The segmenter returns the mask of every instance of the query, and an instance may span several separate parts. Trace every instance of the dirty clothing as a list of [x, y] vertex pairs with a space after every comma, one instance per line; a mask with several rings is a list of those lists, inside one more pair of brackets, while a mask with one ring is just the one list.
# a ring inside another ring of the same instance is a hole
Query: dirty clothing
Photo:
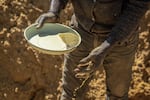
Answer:
[[[99, 33], [110, 32], [110, 34], [109, 38], [111, 41], [113, 43], [120, 40], [125, 40], [137, 27], [142, 16], [144, 15], [148, 8], [148, 0], [71, 0], [71, 1], [73, 5], [74, 11], [76, 18], [77, 22], [86, 30], [89, 32], [94, 32]], [[67, 3], [69, 1], [67, 0], [52, 0], [50, 11], [59, 13], [61, 8], [62, 9], [63, 9]]]
[[[128, 96], [128, 92], [131, 79], [131, 73], [132, 65], [134, 61], [134, 56], [137, 48], [138, 40], [138, 34], [133, 36], [129, 38], [128, 37], [129, 41], [124, 42], [121, 44], [119, 43], [114, 46], [114, 47], [106, 57], [103, 64], [106, 74], [107, 98], [111, 98], [107, 100], [127, 100]], [[82, 41], [80, 46], [73, 52], [65, 55], [64, 69], [63, 72], [63, 90], [61, 100], [73, 100], [70, 98], [77, 98], [74, 100], [85, 100], [84, 98], [84, 94], [87, 88], [88, 88], [88, 84], [92, 78], [92, 76], [87, 79], [87, 80], [81, 88], [81, 85], [84, 80], [76, 78], [73, 70], [76, 68], [80, 60], [88, 55], [92, 49], [93, 49], [99, 45], [107, 38], [109, 33], [97, 34], [95, 34], [85, 31], [83, 28], [79, 27], [75, 29], [81, 34]]]
[[[148, 8], [148, 2], [145, 0], [71, 0], [74, 8], [74, 15], [72, 18], [72, 24], [75, 29], [80, 33], [82, 40], [81, 44], [76, 50], [69, 54], [65, 55], [64, 69], [63, 72], [63, 90], [61, 100], [72, 100], [72, 98], [77, 98], [74, 100], [85, 100], [83, 96], [88, 84], [92, 78], [91, 75], [85, 82], [83, 79], [79, 79], [75, 77], [74, 69], [76, 68], [80, 60], [85, 57], [96, 47], [106, 40], [108, 40], [110, 44], [114, 46], [107, 55], [104, 60], [103, 64], [106, 74], [107, 97], [107, 100], [128, 100], [128, 92], [130, 84], [131, 78], [131, 73], [132, 65], [134, 61], [134, 56], [137, 48], [138, 40], [138, 34], [136, 31], [141, 18], [145, 13]], [[51, 4], [50, 11], [59, 14], [60, 10], [64, 8], [68, 1], [69, 0], [52, 0]]]

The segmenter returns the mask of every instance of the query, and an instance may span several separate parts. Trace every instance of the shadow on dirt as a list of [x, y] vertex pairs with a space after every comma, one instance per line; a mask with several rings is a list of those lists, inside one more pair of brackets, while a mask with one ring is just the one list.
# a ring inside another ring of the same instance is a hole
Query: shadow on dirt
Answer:
[[150, 100], [150, 95], [146, 95], [142, 93], [137, 93], [137, 94], [129, 99], [130, 100]]

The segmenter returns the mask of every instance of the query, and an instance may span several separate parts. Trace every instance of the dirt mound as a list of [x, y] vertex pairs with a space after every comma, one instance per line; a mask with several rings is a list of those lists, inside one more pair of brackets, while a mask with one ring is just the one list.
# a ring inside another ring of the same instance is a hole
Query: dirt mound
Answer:
[[[41, 1], [43, 0], [1, 0], [0, 5], [0, 53], [0, 83], [0, 100], [56, 100], [59, 98], [61, 89], [61, 76], [63, 56], [53, 56], [41, 54], [33, 50], [26, 42], [23, 36], [23, 32], [26, 27], [34, 22], [38, 16], [42, 13], [47, 11], [49, 7], [49, 0]], [[145, 18], [142, 22], [139, 48], [136, 57], [135, 64], [133, 68], [133, 79], [129, 94], [131, 99], [129, 100], [149, 100], [150, 98], [150, 43], [150, 11], [145, 15]], [[104, 98], [105, 94], [105, 84], [104, 86], [105, 78], [104, 73], [100, 74], [98, 71], [95, 77], [90, 84], [89, 91], [86, 96], [88, 100], [99, 100], [99, 98]], [[72, 13], [72, 8], [70, 4], [68, 4], [66, 9], [62, 12], [61, 16], [61, 23], [68, 24]]]

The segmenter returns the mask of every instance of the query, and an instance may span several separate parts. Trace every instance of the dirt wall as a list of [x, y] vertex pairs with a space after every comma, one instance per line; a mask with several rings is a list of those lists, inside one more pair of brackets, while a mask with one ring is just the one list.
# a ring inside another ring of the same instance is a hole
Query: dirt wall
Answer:
[[[23, 36], [23, 32], [26, 27], [33, 23], [40, 14], [47, 11], [49, 7], [49, 0], [8, 0], [0, 0], [0, 100], [56, 100], [59, 98], [61, 89], [61, 76], [63, 56], [52, 56], [38, 53], [29, 46], [26, 42]], [[135, 63], [133, 67], [133, 79], [130, 90], [129, 95], [131, 100], [150, 100], [150, 44], [149, 46], [150, 40], [150, 11], [148, 11], [141, 23], [141, 27], [140, 42], [138, 51], [136, 57]], [[105, 78], [105, 73], [100, 74], [97, 72], [96, 76], [92, 81], [89, 86], [89, 91], [86, 96], [88, 100], [98, 100], [100, 98], [104, 99], [105, 89], [105, 84], [104, 86]], [[72, 8], [70, 4], [68, 4], [66, 9], [61, 14], [61, 23], [68, 24], [72, 13]]]

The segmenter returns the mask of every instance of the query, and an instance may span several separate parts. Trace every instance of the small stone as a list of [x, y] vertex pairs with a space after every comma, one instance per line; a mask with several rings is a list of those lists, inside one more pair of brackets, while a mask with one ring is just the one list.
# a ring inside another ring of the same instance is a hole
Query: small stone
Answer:
[[9, 47], [10, 45], [11, 44], [7, 41], [4, 41], [4, 45], [5, 47]]
[[55, 68], [58, 68], [58, 65], [54, 65]]
[[18, 87], [15, 88], [15, 93], [19, 92], [18, 91]]
[[6, 37], [9, 38], [11, 35], [11, 33], [7, 33]]
[[6, 98], [7, 97], [7, 93], [4, 93], [4, 97]]
[[8, 52], [9, 51], [5, 49], [3, 50], [4, 54], [7, 54]]
[[49, 94], [45, 96], [45, 100], [51, 100], [53, 97], [53, 95], [51, 94]]
[[18, 57], [16, 61], [18, 64], [22, 64], [21, 58]]

